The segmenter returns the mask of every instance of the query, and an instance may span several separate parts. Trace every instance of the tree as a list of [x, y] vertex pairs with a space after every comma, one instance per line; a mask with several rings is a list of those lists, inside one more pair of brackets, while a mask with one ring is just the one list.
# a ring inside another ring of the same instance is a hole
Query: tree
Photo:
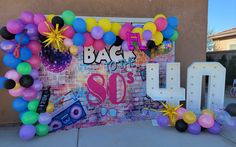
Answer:
[[207, 37], [207, 51], [206, 49], [207, 53], [209, 51], [213, 51], [214, 47], [214, 41], [209, 37], [212, 36], [214, 34], [214, 30], [213, 29], [209, 29], [211, 30], [208, 30]]

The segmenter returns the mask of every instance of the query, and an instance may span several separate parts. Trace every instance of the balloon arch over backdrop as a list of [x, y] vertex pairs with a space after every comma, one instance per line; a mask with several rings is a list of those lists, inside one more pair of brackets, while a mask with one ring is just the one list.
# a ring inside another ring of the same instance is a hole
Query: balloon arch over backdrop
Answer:
[[[11, 68], [4, 76], [0, 77], [0, 87], [8, 90], [10, 95], [16, 97], [12, 104], [13, 108], [19, 113], [19, 118], [22, 123], [19, 133], [20, 138], [24, 140], [32, 139], [35, 135], [44, 136], [50, 132], [77, 127], [86, 127], [148, 119], [155, 119], [160, 127], [174, 126], [180, 132], [188, 131], [193, 134], [199, 134], [203, 128], [214, 134], [218, 134], [223, 126], [233, 127], [235, 125], [228, 113], [222, 110], [222, 86], [224, 78], [212, 80], [212, 87], [217, 87], [211, 91], [219, 96], [215, 105], [209, 104], [207, 109], [200, 111], [200, 102], [199, 91], [193, 85], [198, 82], [199, 78], [206, 74], [217, 78], [225, 74], [225, 69], [216, 63], [212, 64], [203, 63], [190, 66], [188, 72], [188, 87], [193, 90], [187, 93], [187, 110], [178, 104], [181, 100], [185, 100], [185, 90], [179, 86], [179, 63], [167, 64], [174, 61], [175, 42], [178, 38], [178, 20], [175, 16], [167, 17], [162, 14], [157, 14], [152, 22], [147, 22], [143, 25], [135, 25], [130, 22], [122, 24], [103, 18], [99, 20], [89, 17], [85, 19], [77, 18], [72, 11], [66, 10], [60, 16], [37, 14], [27, 11], [22, 12], [19, 18], [10, 20], [0, 29], [0, 34], [4, 40], [0, 44], [1, 50], [5, 52], [3, 59], [4, 65]], [[214, 74], [210, 71], [205, 71], [206, 67], [216, 71], [222, 70], [220, 75]], [[194, 82], [190, 82], [194, 76], [191, 72], [200, 75]], [[156, 76], [160, 71], [160, 77]], [[195, 96], [193, 91], [197, 91]], [[214, 102], [213, 97], [209, 97]]]

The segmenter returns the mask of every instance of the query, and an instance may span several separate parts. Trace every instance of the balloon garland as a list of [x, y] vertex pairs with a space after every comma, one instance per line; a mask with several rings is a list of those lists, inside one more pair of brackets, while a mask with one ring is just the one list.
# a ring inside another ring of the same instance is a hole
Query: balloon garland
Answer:
[[[0, 34], [4, 40], [0, 44], [0, 48], [5, 54], [3, 58], [3, 64], [11, 69], [4, 76], [0, 77], [0, 88], [4, 88], [7, 89], [10, 95], [17, 98], [13, 101], [12, 106], [15, 111], [19, 112], [19, 118], [23, 124], [20, 129], [19, 134], [20, 138], [24, 140], [31, 140], [35, 135], [40, 136], [45, 136], [48, 134], [49, 130], [48, 124], [50, 123], [52, 118], [50, 113], [54, 111], [54, 105], [49, 102], [45, 104], [46, 110], [40, 109], [41, 102], [38, 98], [43, 88], [43, 83], [40, 81], [38, 69], [43, 65], [48, 71], [55, 72], [60, 72], [64, 70], [70, 65], [73, 55], [81, 54], [85, 47], [93, 46], [96, 51], [99, 51], [103, 49], [107, 46], [121, 46], [124, 51], [129, 51], [127, 33], [133, 33], [138, 34], [143, 45], [150, 50], [157, 50], [170, 48], [172, 47], [167, 45], [172, 41], [176, 41], [179, 35], [177, 30], [178, 24], [178, 20], [176, 17], [172, 16], [168, 18], [162, 14], [157, 14], [152, 22], [148, 22], [141, 26], [136, 26], [131, 23], [120, 24], [116, 22], [111, 22], [109, 19], [103, 18], [98, 21], [93, 18], [88, 17], [87, 19], [76, 18], [74, 13], [70, 10], [66, 10], [60, 16], [52, 15], [48, 15], [46, 16], [40, 13], [34, 14], [32, 12], [26, 11], [22, 12], [19, 18], [10, 20], [0, 30]], [[138, 42], [132, 44], [137, 47]], [[42, 93], [42, 97], [44, 97], [44, 93]]]
[[191, 134], [197, 135], [201, 133], [201, 131], [207, 130], [209, 133], [214, 134], [218, 134], [222, 131], [222, 127], [231, 127], [231, 128], [236, 126], [236, 123], [232, 118], [229, 113], [223, 110], [215, 110], [214, 112], [210, 110], [206, 109], [202, 110], [201, 114], [195, 114], [194, 112], [186, 110], [186, 109], [181, 106], [183, 105], [181, 105], [177, 107], [172, 106], [169, 104], [165, 104], [163, 103], [161, 104], [165, 107], [159, 111], [163, 113], [162, 114], [158, 116], [156, 120], [157, 124], [161, 127], [166, 127], [171, 126], [175, 127], [177, 131], [182, 132], [188, 131]]

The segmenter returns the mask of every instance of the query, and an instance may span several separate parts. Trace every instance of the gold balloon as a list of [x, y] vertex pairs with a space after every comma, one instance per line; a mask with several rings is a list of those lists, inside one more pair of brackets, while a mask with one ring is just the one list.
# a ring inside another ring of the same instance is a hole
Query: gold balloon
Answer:
[[183, 116], [183, 120], [188, 124], [194, 124], [192, 123], [196, 122], [197, 119], [195, 114], [191, 111], [188, 111], [184, 113]]
[[52, 18], [56, 15], [52, 14], [50, 14], [46, 16], [46, 20], [49, 22], [52, 22]]
[[77, 55], [78, 51], [78, 47], [74, 45], [72, 45], [69, 50], [71, 51], [69, 52], [73, 55]]
[[47, 108], [46, 107], [46, 112], [50, 113], [54, 111], [54, 104], [53, 104], [50, 102], [49, 101]]
[[208, 109], [204, 109], [203, 111], [202, 109], [202, 113], [203, 115], [206, 114], [210, 115], [214, 118], [215, 117], [213, 112], [212, 111]]
[[157, 19], [162, 17], [165, 18], [167, 17], [163, 14], [158, 14], [154, 17], [154, 23], [156, 20]]
[[21, 86], [17, 81], [16, 84], [14, 88], [12, 89], [15, 90], [16, 90], [20, 88]]

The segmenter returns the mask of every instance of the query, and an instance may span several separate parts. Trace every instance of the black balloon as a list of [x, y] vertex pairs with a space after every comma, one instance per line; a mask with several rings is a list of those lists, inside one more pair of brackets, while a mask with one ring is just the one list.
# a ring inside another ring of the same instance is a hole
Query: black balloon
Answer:
[[147, 48], [150, 49], [154, 48], [156, 45], [154, 41], [152, 40], [148, 40], [147, 44]]
[[201, 131], [206, 131], [207, 129], [208, 128], [201, 127]]
[[58, 24], [60, 29], [61, 28], [64, 26], [64, 21], [61, 17], [57, 16], [56, 16], [52, 18], [52, 23], [55, 28], [56, 28], [56, 24]]
[[175, 126], [176, 130], [180, 132], [185, 132], [186, 131], [188, 127], [187, 123], [183, 122], [185, 121], [181, 119], [179, 120], [177, 120]]
[[121, 46], [123, 41], [119, 36], [116, 36], [116, 40], [114, 44], [112, 45], [117, 46]]
[[228, 104], [225, 110], [226, 111], [232, 116], [236, 116], [236, 103], [230, 103], [232, 104]]
[[15, 34], [10, 33], [7, 29], [6, 26], [2, 27], [0, 30], [0, 34], [2, 37], [3, 38], [7, 40], [10, 40], [15, 38]]
[[4, 88], [7, 89], [13, 89], [15, 87], [16, 83], [15, 81], [11, 79], [7, 79], [4, 83]]
[[22, 87], [28, 88], [33, 85], [34, 81], [35, 80], [31, 77], [33, 76], [28, 75], [24, 75], [20, 78], [19, 82]]

